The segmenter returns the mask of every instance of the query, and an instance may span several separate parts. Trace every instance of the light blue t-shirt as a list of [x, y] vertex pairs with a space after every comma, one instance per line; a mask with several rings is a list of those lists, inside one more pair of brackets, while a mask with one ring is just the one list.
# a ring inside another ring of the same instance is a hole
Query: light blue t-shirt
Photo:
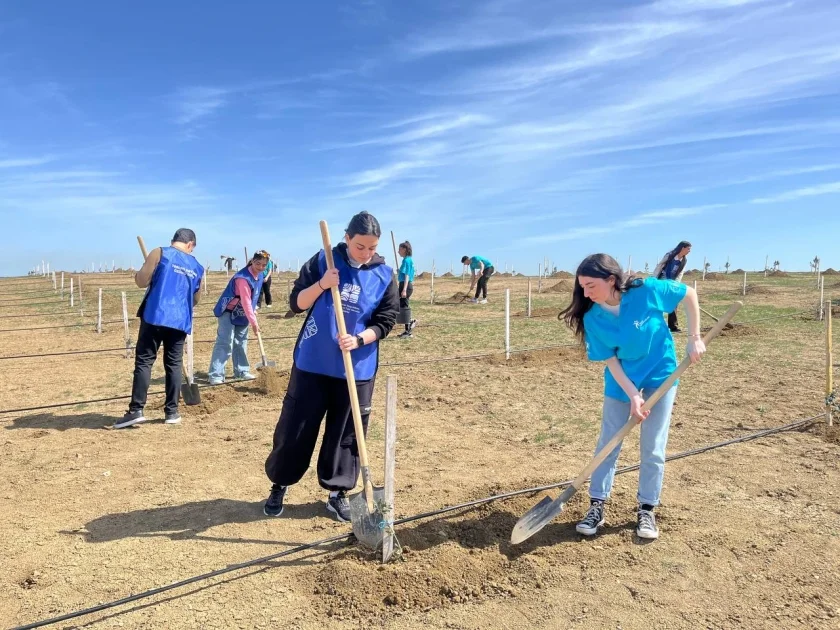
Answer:
[[411, 256], [405, 256], [402, 260], [398, 273], [398, 282], [404, 282], [408, 277], [408, 282], [413, 283], [415, 275], [413, 260]]
[[469, 266], [471, 270], [478, 270], [483, 262], [483, 264], [485, 269], [493, 266], [492, 262], [485, 258], [480, 256], [472, 256], [470, 260], [470, 264]]
[[[618, 317], [595, 303], [583, 318], [587, 356], [591, 361], [605, 361], [614, 356], [618, 358], [625, 373], [638, 389], [652, 390], [662, 384], [678, 366], [672, 335], [662, 314], [674, 311], [685, 296], [687, 289], [686, 285], [672, 281], [647, 278], [641, 285], [622, 294]], [[605, 396], [626, 402], [630, 400], [614, 379], [607, 366], [605, 370]]]
[[263, 271], [263, 276], [267, 278], [268, 275], [274, 267], [274, 263], [269, 259], [267, 263], [266, 267]]

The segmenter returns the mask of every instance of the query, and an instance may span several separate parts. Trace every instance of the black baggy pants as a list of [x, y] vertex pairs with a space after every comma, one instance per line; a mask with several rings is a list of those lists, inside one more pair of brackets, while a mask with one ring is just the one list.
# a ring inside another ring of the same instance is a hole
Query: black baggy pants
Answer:
[[180, 389], [182, 382], [182, 358], [186, 333], [180, 330], [162, 326], [151, 325], [141, 319], [136, 349], [131, 401], [129, 407], [129, 412], [142, 411], [146, 403], [151, 377], [151, 371], [161, 344], [164, 348], [165, 387], [166, 396], [165, 413], [177, 413]]
[[[273, 438], [273, 448], [265, 463], [266, 474], [273, 483], [285, 486], [296, 484], [308, 469], [316, 444], [322, 421], [326, 415], [324, 434], [317, 464], [317, 472], [320, 486], [330, 491], [351, 490], [355, 487], [360, 469], [359, 455], [346, 380], [304, 371], [293, 365], [288, 387]], [[356, 382], [363, 425], [366, 433], [375, 379]]]
[[[400, 309], [403, 310], [409, 308], [410, 304], [409, 302], [412, 295], [414, 287], [412, 282], [408, 282], [406, 286], [406, 281], [401, 281], [399, 284], [399, 301]], [[411, 327], [410, 323], [405, 325], [405, 330], [410, 331]], [[404, 288], [407, 296], [403, 299], [402, 295]]]
[[270, 277], [263, 282], [258, 300], [258, 306], [262, 306], [264, 297], [266, 305], [271, 306], [272, 304], [271, 286], [272, 278]]
[[487, 298], [487, 285], [490, 278], [494, 272], [494, 266], [485, 267], [481, 275], [478, 279], [474, 298], [478, 300], [480, 296], [485, 299]]

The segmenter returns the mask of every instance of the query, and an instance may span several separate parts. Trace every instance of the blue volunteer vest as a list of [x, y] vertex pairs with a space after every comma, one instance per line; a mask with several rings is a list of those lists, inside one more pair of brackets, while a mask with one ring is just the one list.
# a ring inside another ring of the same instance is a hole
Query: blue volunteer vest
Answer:
[[[301, 370], [338, 378], [346, 378], [342, 354], [337, 342], [338, 330], [331, 292], [325, 292], [316, 301], [309, 313], [295, 348], [294, 359], [296, 366]], [[373, 313], [381, 301], [392, 279], [392, 269], [383, 264], [370, 269], [358, 269], [350, 266], [334, 247], [334, 261], [340, 277], [339, 287], [347, 332], [354, 335], [361, 333], [366, 327]], [[378, 341], [362, 347], [351, 352], [355, 378], [359, 380], [368, 380], [374, 377], [378, 364]], [[327, 270], [325, 255], [323, 249], [319, 256], [319, 266], [322, 276]]]
[[230, 301], [234, 299], [239, 300], [230, 312], [232, 323], [236, 326], [246, 326], [249, 324], [240, 300], [235, 291], [235, 282], [237, 278], [242, 278], [246, 280], [250, 286], [252, 295], [251, 297], [252, 309], [256, 309], [258, 302], [260, 291], [264, 281], [264, 277], [262, 273], [258, 274], [258, 278], [254, 278], [247, 267], [237, 272], [229, 281], [226, 287], [214, 308], [214, 314], [217, 318], [222, 316], [227, 311], [227, 307]]
[[139, 313], [145, 323], [176, 329], [190, 334], [192, 330], [193, 295], [199, 290], [204, 269], [194, 257], [173, 247], [162, 247], [161, 259], [154, 272]]

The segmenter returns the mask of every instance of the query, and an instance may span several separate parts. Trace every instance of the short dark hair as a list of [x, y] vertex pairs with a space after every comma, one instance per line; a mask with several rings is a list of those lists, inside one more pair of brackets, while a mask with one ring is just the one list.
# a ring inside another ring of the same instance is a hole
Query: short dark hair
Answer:
[[191, 242], [197, 244], [195, 232], [193, 230], [186, 228], [179, 228], [175, 233], [173, 237], [171, 242], [174, 243], [178, 242], [187, 244]]
[[405, 249], [407, 257], [408, 256], [412, 256], [413, 254], [412, 246], [411, 246], [410, 242], [406, 240], [405, 242], [400, 243], [399, 248], [401, 248]]
[[378, 220], [372, 215], [365, 211], [363, 211], [352, 217], [345, 231], [347, 235], [351, 238], [357, 235], [372, 236], [379, 238], [381, 235], [381, 229]]
[[461, 263], [466, 264], [471, 261], [469, 256], [463, 256], [461, 259]]

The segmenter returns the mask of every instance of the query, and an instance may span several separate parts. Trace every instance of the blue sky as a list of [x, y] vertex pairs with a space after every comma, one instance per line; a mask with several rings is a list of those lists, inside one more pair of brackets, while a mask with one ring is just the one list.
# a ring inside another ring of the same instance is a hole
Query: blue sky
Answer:
[[[43, 258], [67, 270], [101, 262], [138, 263], [137, 233], [151, 245], [165, 243], [180, 225], [197, 230], [199, 259], [218, 269], [220, 254], [265, 248], [285, 267], [319, 248], [318, 219], [330, 220], [334, 239], [351, 215], [366, 208], [379, 218], [384, 229], [413, 242], [417, 267], [445, 270], [463, 254], [478, 254], [533, 275], [544, 256], [571, 270], [585, 254], [604, 250], [639, 268], [685, 238], [695, 243], [690, 266], [700, 266], [705, 255], [716, 269], [729, 257], [734, 267], [761, 268], [767, 254], [788, 269], [802, 269], [818, 253], [826, 266], [840, 267], [840, 5], [834, 0], [677, 0], [573, 2], [545, 1], [420, 2], [373, 0], [340, 3], [266, 2], [55, 2], [0, 4], [0, 275], [22, 274]], [[380, 250], [391, 259], [389, 238]]]

